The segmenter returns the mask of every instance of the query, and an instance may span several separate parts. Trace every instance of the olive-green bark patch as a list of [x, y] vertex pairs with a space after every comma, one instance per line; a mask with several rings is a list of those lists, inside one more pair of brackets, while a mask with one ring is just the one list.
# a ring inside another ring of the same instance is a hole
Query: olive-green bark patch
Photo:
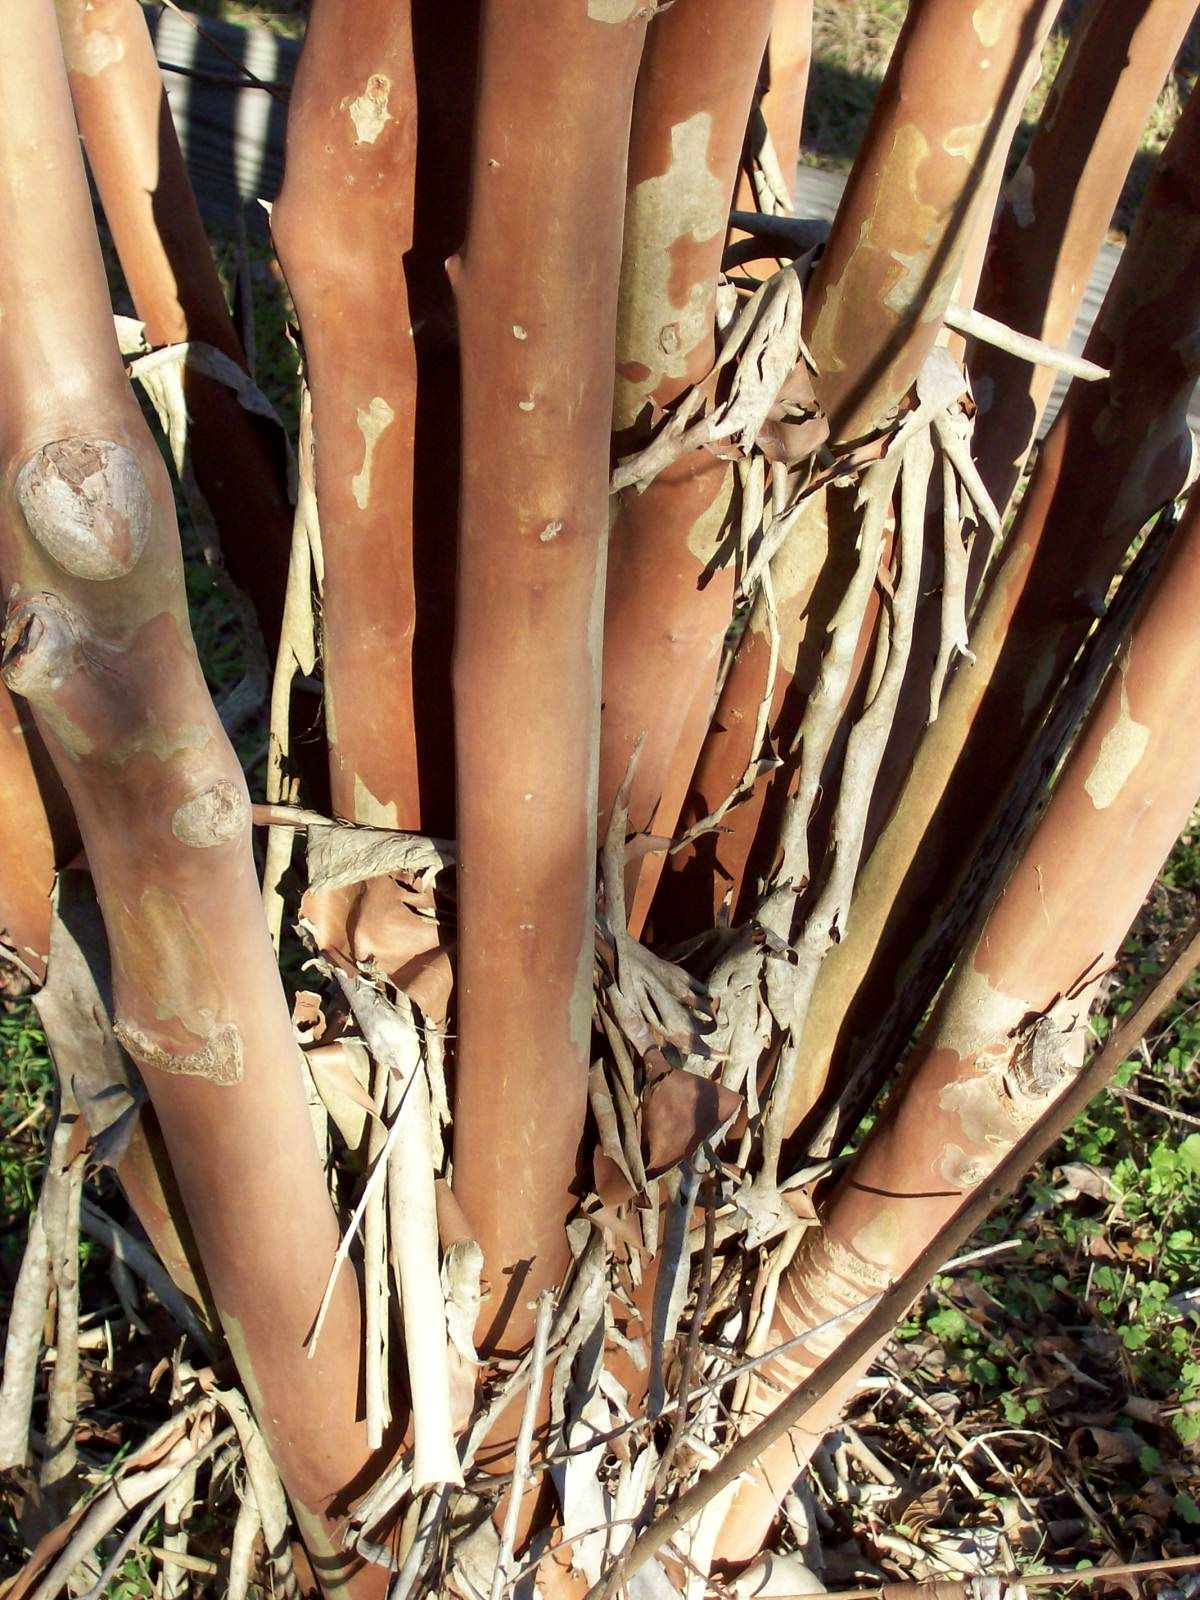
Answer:
[[1106, 810], [1118, 797], [1144, 756], [1150, 737], [1149, 727], [1136, 721], [1131, 714], [1126, 683], [1128, 657], [1119, 664], [1120, 682], [1118, 716], [1103, 737], [1098, 755], [1084, 782], [1084, 788], [1096, 810]]
[[[723, 183], [708, 167], [712, 122], [710, 113], [699, 112], [671, 129], [671, 159], [666, 173], [642, 180], [631, 189], [626, 200], [623, 264], [619, 297], [617, 352], [619, 365], [614, 401], [614, 425], [618, 430], [631, 426], [649, 397], [665, 379], [684, 377], [691, 352], [712, 333], [712, 284], [707, 275], [687, 284], [681, 297], [672, 291], [677, 265], [673, 250], [679, 240], [709, 241], [725, 229], [726, 198]], [[635, 380], [626, 375], [632, 362], [645, 367], [647, 376]]]
[[1006, 20], [1012, 9], [1011, 0], [982, 0], [972, 10], [972, 26], [981, 43], [987, 48], [994, 48], [1002, 36]]
[[1011, 1037], [1031, 1010], [1030, 1002], [1024, 997], [1010, 995], [995, 987], [973, 964], [977, 956], [962, 963], [950, 983], [947, 995], [935, 1019], [934, 1048], [949, 1050], [965, 1062], [986, 1051], [1005, 1048], [1005, 1041]]
[[882, 1208], [850, 1241], [856, 1255], [879, 1265], [891, 1265], [896, 1259], [900, 1249], [900, 1224], [896, 1214], [891, 1208]]
[[361, 509], [366, 509], [370, 498], [373, 461], [375, 448], [380, 437], [396, 418], [391, 406], [382, 397], [376, 396], [371, 399], [367, 408], [356, 408], [356, 421], [364, 442], [363, 467], [351, 478], [351, 486], [356, 505]]
[[212, 731], [203, 725], [184, 723], [172, 729], [167, 729], [152, 710], [142, 725], [126, 735], [102, 755], [103, 765], [116, 769], [136, 756], [149, 753], [165, 764], [184, 753], [203, 751], [212, 741]]
[[241, 836], [249, 820], [249, 809], [244, 791], [240, 786], [225, 779], [218, 779], [178, 806], [172, 816], [171, 829], [176, 838], [186, 845], [196, 848], [211, 848], [233, 841]]
[[172, 893], [156, 884], [145, 888], [135, 909], [120, 904], [113, 933], [114, 957], [127, 983], [146, 994], [161, 1021], [176, 1019], [197, 1039], [207, 1042], [217, 1033], [225, 988], [207, 940]]

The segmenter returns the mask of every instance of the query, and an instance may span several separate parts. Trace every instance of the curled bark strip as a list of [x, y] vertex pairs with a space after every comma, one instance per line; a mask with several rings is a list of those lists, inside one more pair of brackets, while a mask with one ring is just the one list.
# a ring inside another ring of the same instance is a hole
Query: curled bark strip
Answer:
[[84, 1154], [69, 1155], [79, 1112], [69, 1088], [60, 1086], [59, 1110], [50, 1145], [45, 1182], [48, 1196], [44, 1220], [55, 1298], [55, 1331], [56, 1359], [49, 1386], [46, 1445], [39, 1472], [39, 1481], [57, 1500], [74, 1479], [76, 1468], [75, 1433], [79, 1368], [79, 1246]]
[[13, 1289], [5, 1341], [3, 1378], [0, 1382], [0, 1471], [22, 1466], [26, 1460], [39, 1357], [51, 1282], [50, 1251], [43, 1220], [44, 1190], [31, 1221], [18, 1275]]
[[407, 1095], [398, 1082], [393, 1082], [388, 1095], [388, 1111], [400, 1123], [400, 1134], [388, 1156], [388, 1200], [391, 1248], [399, 1281], [410, 1392], [412, 1397], [414, 1444], [411, 1479], [414, 1492], [445, 1484], [461, 1484], [462, 1476], [452, 1428], [450, 1368], [445, 1306], [439, 1270], [430, 1099], [411, 1007], [403, 995], [398, 997], [398, 1013], [409, 1028], [418, 1060]]
[[200, 1350], [210, 1357], [215, 1354], [211, 1332], [196, 1314], [188, 1300], [152, 1253], [134, 1237], [85, 1198], [82, 1204], [81, 1227], [84, 1234], [101, 1244], [143, 1282], [184, 1331], [195, 1340]]
[[976, 309], [951, 303], [947, 308], [944, 318], [945, 325], [984, 344], [1017, 357], [1027, 363], [1044, 367], [1090, 382], [1099, 381], [1109, 376], [1108, 370], [1094, 362], [1074, 355], [1069, 351], [1056, 348], [1045, 341], [1023, 334]]
[[291, 1556], [291, 1526], [284, 1489], [258, 1426], [244, 1397], [235, 1390], [215, 1390], [213, 1397], [228, 1416], [236, 1432], [245, 1466], [248, 1485], [262, 1530], [268, 1560], [280, 1593], [287, 1600], [298, 1600], [299, 1590]]
[[525, 1398], [515, 1449], [512, 1484], [506, 1509], [499, 1552], [488, 1600], [501, 1600], [509, 1581], [522, 1498], [525, 1491], [532, 1451], [534, 1429], [547, 1361], [554, 1306], [553, 1295], [546, 1290], [538, 1298], [529, 1386]]

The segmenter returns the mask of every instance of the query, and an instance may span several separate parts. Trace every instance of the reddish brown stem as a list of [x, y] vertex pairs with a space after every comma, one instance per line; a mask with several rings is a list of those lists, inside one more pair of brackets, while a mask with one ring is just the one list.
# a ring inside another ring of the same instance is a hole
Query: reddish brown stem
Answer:
[[463, 355], [463, 468], [455, 687], [459, 837], [459, 1033], [454, 1134], [454, 1190], [482, 1244], [492, 1291], [482, 1330], [487, 1345], [517, 1346], [530, 1338], [535, 1294], [558, 1282], [569, 1259], [565, 1234], [586, 1103], [592, 1000], [596, 778], [608, 448], [625, 151], [644, 21], [634, 0], [596, 0], [570, 10], [548, 0], [484, 3], [471, 209], [464, 250], [453, 271]]

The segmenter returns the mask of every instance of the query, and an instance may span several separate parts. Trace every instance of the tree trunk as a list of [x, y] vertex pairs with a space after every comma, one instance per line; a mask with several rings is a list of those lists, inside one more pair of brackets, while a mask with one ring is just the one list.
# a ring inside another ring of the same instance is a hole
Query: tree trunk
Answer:
[[112, 951], [118, 1036], [143, 1068], [231, 1347], [329, 1592], [382, 1592], [375, 1572], [352, 1578], [335, 1543], [345, 1494], [369, 1463], [358, 1408], [359, 1306], [352, 1277], [342, 1276], [317, 1357], [309, 1361], [303, 1346], [332, 1263], [337, 1232], [312, 1134], [288, 1013], [264, 923], [250, 850], [246, 786], [205, 688], [189, 635], [170, 484], [126, 381], [115, 338], [52, 6], [38, 0], [0, 58], [0, 222], [7, 292], [0, 332], [0, 373], [6, 396], [0, 438], [6, 492], [1, 563], [8, 601], [3, 674], [10, 689], [28, 699], [80, 821]]

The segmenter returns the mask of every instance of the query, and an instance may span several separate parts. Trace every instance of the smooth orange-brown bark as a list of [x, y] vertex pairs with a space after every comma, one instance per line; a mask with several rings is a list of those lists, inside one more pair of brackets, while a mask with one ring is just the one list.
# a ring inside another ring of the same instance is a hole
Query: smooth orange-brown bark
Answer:
[[531, 1336], [533, 1296], [559, 1281], [569, 1259], [565, 1232], [585, 1114], [591, 1033], [599, 696], [609, 439], [625, 156], [634, 83], [646, 23], [640, 6], [620, 0], [520, 0], [507, 6], [488, 0], [483, 11], [471, 207], [464, 249], [453, 270], [463, 361], [463, 463], [457, 633], [454, 669], [459, 841], [458, 1037], [454, 1134], [454, 1190], [484, 1250], [492, 1296], [481, 1331], [487, 1345], [518, 1346]]
[[[1200, 743], [1182, 735], [1200, 713], [1194, 620], [1200, 601], [1200, 500], [1194, 497], [1157, 582], [1012, 877], [965, 953], [883, 1113], [822, 1209], [822, 1224], [806, 1235], [781, 1285], [771, 1344], [778, 1343], [858, 1305], [900, 1275], [1020, 1136], [1067, 1085], [1087, 1049], [1087, 1014], [1156, 875], [1200, 796]], [[721, 1533], [721, 1555], [732, 1562], [752, 1558], [768, 1533], [775, 1509], [852, 1392], [862, 1367], [837, 1385], [795, 1430], [770, 1449], [738, 1493]], [[767, 1367], [750, 1406], [757, 1413], [768, 1411], [780, 1392], [798, 1385], [845, 1335], [834, 1329]]]
[[[1196, 9], [1188, 0], [1155, 0], [1132, 6], [1124, 0], [1099, 0], [1078, 21], [1029, 148], [1006, 187], [996, 219], [977, 304], [980, 310], [1019, 331], [1062, 349], [1070, 336], [1097, 253], [1105, 237], [1146, 120]], [[995, 503], [1003, 510], [1018, 480], [1055, 381], [1052, 368], [1035, 367], [992, 346], [973, 342], [966, 352], [978, 409], [973, 440], [978, 467]]]
[[[771, 12], [771, 0], [684, 0], [652, 20], [639, 73], [630, 140], [617, 332], [617, 369], [614, 423], [619, 454], [645, 443], [651, 406], [664, 408], [709, 372], [715, 358], [716, 290], [742, 139]], [[643, 739], [629, 799], [631, 829], [670, 834], [677, 820], [661, 804], [672, 760], [694, 761], [700, 745], [687, 714], [698, 696], [713, 693], [719, 654], [732, 611], [733, 565], [728, 539], [733, 521], [733, 474], [730, 465], [704, 449], [689, 453], [641, 490], [628, 488], [616, 496], [606, 586], [599, 794], [601, 834], [638, 739]], [[691, 750], [678, 751], [686, 732]]]
[[[213, 346], [245, 370], [246, 357], [233, 324], [188, 177], [143, 11], [137, 0], [56, 0], [73, 101], [88, 161], [136, 310], [152, 346], [192, 341]], [[197, 485], [211, 509], [229, 572], [251, 597], [270, 650], [278, 646], [292, 522], [283, 438], [275, 425], [246, 411], [228, 386], [187, 367], [182, 377], [189, 416], [189, 457]]]
[[190, 637], [170, 482], [126, 380], [116, 343], [52, 5], [30, 4], [0, 60], [0, 224], [6, 289], [0, 339], [2, 505], [0, 559], [8, 605], [3, 669], [8, 688], [28, 700], [78, 816], [111, 947], [117, 1036], [142, 1067], [231, 1348], [328, 1591], [372, 1595], [382, 1588], [375, 1573], [355, 1575], [336, 1543], [345, 1497], [369, 1463], [364, 1432], [357, 1419], [360, 1318], [356, 1286], [342, 1278], [315, 1358], [303, 1347], [331, 1267], [338, 1234], [313, 1136], [289, 1015], [265, 925], [251, 850], [246, 785], [206, 690]]
[[299, 314], [313, 407], [316, 481], [323, 547], [322, 640], [330, 776], [335, 814], [362, 823], [452, 835], [454, 810], [450, 691], [457, 472], [458, 383], [453, 310], [443, 262], [462, 240], [477, 6], [469, 2], [452, 15], [424, 0], [397, 6], [382, 0], [359, 0], [351, 8], [321, 0], [313, 8], [290, 105], [285, 183], [273, 214], [273, 235]]

